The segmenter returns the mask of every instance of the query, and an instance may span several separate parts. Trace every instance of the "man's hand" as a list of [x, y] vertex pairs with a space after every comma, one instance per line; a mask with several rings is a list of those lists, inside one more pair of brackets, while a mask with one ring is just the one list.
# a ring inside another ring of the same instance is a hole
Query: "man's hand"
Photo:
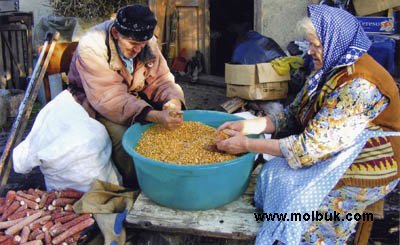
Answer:
[[172, 99], [170, 100], [166, 103], [164, 104], [162, 109], [165, 110], [175, 110], [179, 111], [181, 110], [181, 106], [182, 104], [180, 100], [176, 99]]
[[230, 136], [230, 138], [223, 140], [218, 141], [217, 143], [217, 147], [219, 150], [233, 154], [238, 154], [246, 152], [250, 151], [249, 150], [248, 144], [249, 146], [248, 138], [239, 132], [235, 130], [225, 129], [226, 130], [222, 131]]
[[159, 124], [165, 128], [170, 129], [175, 129], [181, 126], [183, 122], [183, 119], [181, 115], [182, 111], [162, 110], [163, 111], [151, 110], [147, 115], [146, 120], [149, 121]]

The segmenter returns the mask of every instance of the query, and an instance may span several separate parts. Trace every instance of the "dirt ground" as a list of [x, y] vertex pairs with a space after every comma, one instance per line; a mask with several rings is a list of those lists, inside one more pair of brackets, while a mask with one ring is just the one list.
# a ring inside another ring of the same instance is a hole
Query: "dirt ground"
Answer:
[[[368, 244], [399, 244], [399, 233], [400, 195], [398, 186], [395, 191], [386, 197], [385, 206], [385, 218], [382, 220], [375, 220], [370, 239]], [[229, 99], [225, 95], [225, 87], [206, 85], [199, 83], [179, 82], [183, 89], [187, 100], [187, 109], [200, 109], [224, 111], [225, 110], [219, 105]], [[188, 235], [184, 236], [167, 235], [153, 232], [129, 229], [128, 234], [132, 244], [217, 244], [252, 244], [252, 242], [235, 242], [230, 240], [192, 236]], [[23, 175], [12, 172], [7, 185], [2, 187], [2, 194], [9, 189], [27, 189], [31, 187], [45, 188], [44, 181], [39, 169], [35, 169], [29, 174]]]

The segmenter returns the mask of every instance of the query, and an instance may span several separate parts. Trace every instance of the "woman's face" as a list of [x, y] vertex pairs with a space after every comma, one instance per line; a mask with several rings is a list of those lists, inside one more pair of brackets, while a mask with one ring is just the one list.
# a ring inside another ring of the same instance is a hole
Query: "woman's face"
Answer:
[[115, 39], [117, 40], [118, 46], [125, 57], [131, 59], [136, 57], [148, 42], [149, 41], [136, 41], [128, 37], [124, 36], [121, 34], [113, 27], [112, 29], [112, 33]]
[[307, 33], [306, 38], [307, 40], [310, 44], [310, 46], [307, 53], [312, 56], [313, 59], [314, 69], [317, 70], [321, 69], [323, 66], [323, 48], [320, 39], [315, 34]]

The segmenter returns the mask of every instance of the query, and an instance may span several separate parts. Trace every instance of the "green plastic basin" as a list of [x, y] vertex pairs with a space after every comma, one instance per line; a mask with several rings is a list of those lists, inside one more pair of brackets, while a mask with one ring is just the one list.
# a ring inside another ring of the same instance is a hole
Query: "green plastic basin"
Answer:
[[[123, 147], [133, 159], [138, 179], [139, 185], [143, 193], [155, 202], [166, 207], [187, 210], [205, 210], [219, 207], [235, 200], [244, 192], [247, 187], [250, 177], [254, 162], [255, 153], [247, 153], [233, 160], [217, 163], [202, 165], [181, 165], [170, 163], [161, 162], [147, 158], [135, 151], [136, 146], [142, 135], [152, 124], [142, 125], [137, 123], [128, 128], [123, 137]], [[244, 119], [237, 116], [221, 112], [214, 111], [194, 110], [186, 110], [183, 115], [184, 121], [197, 121], [216, 128], [224, 122]], [[254, 134], [253, 138], [262, 136]]]

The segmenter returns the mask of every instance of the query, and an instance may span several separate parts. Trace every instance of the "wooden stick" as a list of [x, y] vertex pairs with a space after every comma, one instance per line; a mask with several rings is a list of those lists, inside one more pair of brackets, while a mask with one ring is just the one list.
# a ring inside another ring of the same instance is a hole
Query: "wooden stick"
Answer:
[[53, 200], [57, 198], [57, 196], [55, 192], [51, 192], [49, 193], [48, 194], [48, 195], [44, 205], [44, 207], [47, 207], [51, 204]]
[[43, 208], [45, 206], [48, 196], [48, 195], [49, 194], [45, 193], [41, 196], [41, 198], [39, 202], [39, 208]]
[[29, 224], [29, 228], [32, 230], [37, 229], [35, 228], [40, 228], [45, 224], [51, 219], [51, 215], [46, 215], [34, 221]]
[[84, 214], [80, 216], [75, 218], [74, 219], [67, 222], [59, 226], [54, 226], [56, 227], [52, 228], [50, 232], [52, 236], [55, 236], [70, 228], [71, 227], [76, 225], [82, 222], [87, 219], [89, 219], [91, 218], [91, 214]]
[[8, 221], [0, 222], [0, 229], [5, 229], [10, 227], [18, 223], [24, 219], [25, 218], [18, 218], [20, 219], [12, 220]]
[[32, 240], [34, 241], [30, 241], [25, 243], [21, 243], [21, 245], [41, 245], [44, 243], [40, 240]]
[[25, 193], [22, 191], [17, 191], [16, 195], [17, 193], [17, 197], [18, 196], [28, 199], [34, 202], [39, 203], [40, 199], [40, 197], [35, 196]]
[[[26, 90], [24, 98], [21, 103], [19, 111], [11, 129], [7, 142], [2, 155], [0, 159], [0, 168], [1, 186], [4, 186], [7, 182], [11, 168], [11, 161], [10, 154], [17, 143], [18, 144], [21, 140], [22, 136], [26, 127], [27, 122], [31, 113], [34, 101], [35, 101], [41, 84], [48, 65], [51, 57], [54, 50], [54, 47], [59, 36], [59, 32], [55, 32], [54, 36], [48, 35], [47, 39], [44, 43], [42, 51], [39, 57], [34, 70], [30, 81]], [[51, 43], [46, 56], [45, 55], [49, 43]], [[43, 58], [44, 59], [43, 66], [42, 64]]]
[[50, 234], [48, 230], [47, 229], [44, 233], [44, 237], [45, 243], [47, 245], [51, 245], [51, 243], [52, 239]]
[[68, 204], [72, 204], [76, 202], [77, 200], [78, 199], [68, 198], [58, 198], [54, 200], [53, 199], [52, 205], [56, 207], [63, 207]]
[[21, 232], [21, 240], [20, 242], [22, 243], [27, 242], [29, 237], [30, 231], [29, 227], [28, 226], [24, 226], [24, 227]]
[[54, 220], [61, 217], [68, 215], [73, 213], [74, 212], [64, 211], [60, 211], [56, 210], [58, 211], [54, 211], [50, 214], [52, 215], [52, 220]]
[[33, 229], [29, 236], [28, 241], [32, 240], [36, 240], [36, 237], [40, 234], [44, 232], [40, 229], [35, 229], [34, 231]]
[[49, 221], [45, 224], [43, 225], [41, 229], [43, 230], [41, 231], [45, 231], [44, 232], [49, 230], [54, 224], [52, 220]]
[[53, 244], [57, 244], [60, 243], [69, 237], [75, 234], [84, 230], [94, 224], [94, 219], [90, 218], [91, 219], [87, 219], [78, 224], [74, 226], [73, 226], [59, 235], [54, 238], [52, 242]]
[[13, 190], [9, 190], [7, 193], [5, 199], [6, 197], [5, 204], [7, 208], [15, 199], [16, 197], [16, 192]]
[[70, 204], [68, 204], [64, 206], [64, 211], [67, 211], [72, 212], [73, 210], [73, 206]]
[[[25, 208], [25, 209], [22, 210], [18, 212], [16, 212], [11, 215], [6, 219], [8, 220], [13, 220], [26, 217], [26, 215], [27, 217], [30, 210]], [[21, 207], [23, 207], [22, 205]]]
[[39, 213], [36, 213], [23, 219], [23, 220], [16, 224], [8, 228], [5, 232], [6, 235], [13, 235], [23, 229], [23, 227], [28, 225], [35, 220], [39, 218], [42, 214], [42, 212], [37, 212]]
[[34, 190], [36, 189], [30, 188], [29, 188], [27, 192], [29, 194], [36, 197], [36, 198], [39, 197], [39, 199], [41, 195]]
[[80, 199], [84, 194], [85, 193], [72, 189], [69, 189], [65, 190], [59, 192], [59, 197], [64, 198], [71, 198]]
[[22, 205], [27, 204], [28, 207], [35, 210], [38, 209], [39, 209], [39, 204], [35, 202], [25, 198], [18, 195], [16, 196], [16, 200], [20, 202], [21, 204]]
[[74, 213], [72, 213], [72, 214], [64, 216], [61, 217], [54, 220], [54, 223], [58, 223], [58, 222], [63, 224], [64, 223], [68, 222], [76, 218], [78, 215]]
[[5, 209], [0, 219], [0, 221], [4, 221], [8, 219], [7, 218], [11, 215], [21, 206], [19, 202], [20, 201], [15, 200], [10, 206]]

